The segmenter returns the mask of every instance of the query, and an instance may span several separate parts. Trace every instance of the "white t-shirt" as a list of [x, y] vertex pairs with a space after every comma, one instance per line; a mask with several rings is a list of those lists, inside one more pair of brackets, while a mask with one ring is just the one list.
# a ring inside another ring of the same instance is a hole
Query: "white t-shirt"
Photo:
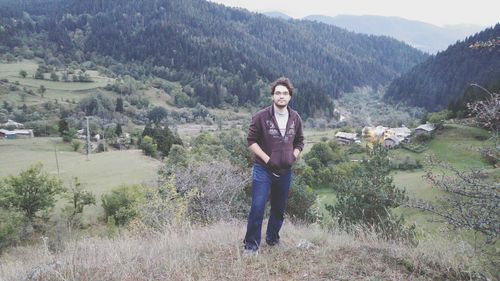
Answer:
[[276, 110], [275, 111], [275, 117], [278, 124], [279, 130], [283, 138], [286, 132], [286, 126], [288, 121], [289, 113], [288, 115], [288, 110], [285, 111], [287, 112], [281, 113]]

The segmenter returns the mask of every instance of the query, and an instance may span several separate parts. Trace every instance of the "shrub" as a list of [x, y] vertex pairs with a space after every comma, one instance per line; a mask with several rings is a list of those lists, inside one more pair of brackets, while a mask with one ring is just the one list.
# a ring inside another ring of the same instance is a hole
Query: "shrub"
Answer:
[[484, 160], [489, 164], [493, 166], [495, 166], [500, 160], [500, 151], [495, 149], [489, 148], [483, 148], [479, 151], [481, 151], [481, 155]]
[[99, 152], [106, 152], [108, 150], [107, 147], [106, 143], [102, 142], [101, 141], [98, 145], [97, 150]]
[[70, 128], [62, 133], [62, 138], [64, 142], [72, 142], [73, 138], [74, 139], [77, 132], [77, 130], [73, 128]]
[[45, 211], [53, 207], [56, 201], [56, 196], [62, 193], [64, 189], [60, 180], [42, 171], [43, 164], [39, 163], [29, 167], [29, 168], [20, 172], [19, 176], [10, 176], [5, 179], [5, 184], [3, 188], [0, 188], [0, 207], [6, 207], [13, 208], [22, 212], [28, 220], [32, 221], [39, 211]]
[[290, 190], [289, 195], [287, 209], [286, 211], [289, 216], [303, 220], [309, 220], [313, 219], [310, 208], [314, 205], [317, 196], [311, 187], [308, 186], [305, 182], [300, 176], [296, 176], [293, 185]]
[[423, 144], [421, 143], [426, 143], [430, 141], [432, 139], [432, 135], [430, 134], [419, 134], [415, 136], [415, 138], [416, 142], [420, 143]]
[[79, 140], [75, 139], [74, 138], [71, 142], [71, 146], [74, 151], [78, 151], [81, 146], [81, 142]]
[[337, 196], [338, 202], [333, 206], [327, 206], [327, 208], [334, 217], [338, 218], [340, 224], [348, 226], [352, 224], [361, 223], [369, 225], [376, 225], [382, 223], [390, 213], [389, 209], [397, 207], [407, 200], [404, 190], [396, 188], [393, 183], [393, 179], [389, 176], [390, 166], [386, 151], [381, 145], [376, 145], [370, 153], [370, 160], [361, 162], [360, 168], [355, 169], [351, 175], [340, 178], [338, 185]]
[[132, 224], [132, 228], [139, 232], [150, 231], [156, 232], [159, 231], [163, 231], [170, 226], [179, 226], [188, 222], [188, 210], [189, 202], [196, 196], [197, 190], [193, 189], [187, 193], [179, 192], [175, 186], [175, 182], [172, 177], [163, 180], [163, 184], [161, 184], [157, 187], [145, 187], [145, 201], [137, 207], [138, 213], [137, 219]]
[[141, 141], [140, 146], [140, 147], [145, 155], [153, 157], [156, 157], [157, 153], [157, 147], [155, 143], [154, 145], [153, 139], [149, 136], [144, 136]]
[[21, 238], [22, 230], [25, 220], [24, 216], [18, 211], [0, 208], [0, 253], [7, 247], [13, 246], [20, 242]]
[[137, 213], [137, 205], [144, 199], [144, 195], [141, 191], [141, 187], [137, 185], [124, 185], [116, 189], [112, 190], [111, 194], [106, 194], [101, 197], [102, 203], [102, 207], [104, 208], [106, 221], [108, 221], [109, 217], [113, 217], [117, 225], [125, 225], [135, 217]]
[[162, 169], [161, 174], [166, 175], [174, 175], [176, 189], [184, 195], [191, 194], [195, 191], [195, 196], [189, 201], [188, 214], [191, 221], [205, 223], [221, 220], [243, 217], [246, 212], [247, 205], [244, 201], [245, 195], [244, 189], [248, 185], [250, 176], [246, 172], [233, 165], [227, 160], [214, 162], [201, 162], [189, 163], [188, 167], [176, 166], [166, 166]]

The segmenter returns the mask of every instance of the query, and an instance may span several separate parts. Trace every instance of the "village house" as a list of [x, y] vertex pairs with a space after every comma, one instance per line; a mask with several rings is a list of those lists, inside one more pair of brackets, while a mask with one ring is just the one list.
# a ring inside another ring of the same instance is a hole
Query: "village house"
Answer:
[[355, 133], [337, 132], [335, 135], [338, 141], [344, 144], [350, 144], [354, 143], [358, 141], [357, 136], [357, 134]]
[[397, 146], [401, 143], [409, 142], [409, 137], [411, 134], [411, 130], [405, 126], [397, 128], [390, 128], [382, 126], [378, 126], [374, 127], [367, 126], [363, 128], [362, 133], [363, 137], [370, 138], [372, 142], [376, 142], [381, 143], [388, 148], [392, 148]]
[[435, 130], [435, 126], [434, 125], [430, 123], [426, 123], [426, 124], [421, 125], [416, 128], [415, 131], [415, 135], [423, 135], [421, 134], [430, 135]]
[[10, 139], [25, 138], [32, 138], [34, 137], [33, 130], [30, 129], [26, 130], [12, 130], [12, 131], [4, 129], [0, 129], [0, 138]]
[[401, 144], [404, 140], [405, 139], [400, 137], [393, 135], [385, 138], [383, 142], [384, 147], [388, 148], [392, 148], [396, 147]]
[[374, 138], [375, 137], [379, 138], [384, 136], [385, 132], [389, 129], [388, 127], [380, 126], [375, 127], [367, 126], [363, 128], [362, 132], [362, 136], [367, 138], [370, 137]]
[[24, 125], [21, 123], [16, 122], [12, 120], [8, 119], [8, 121], [7, 122], [2, 124], [2, 127], [7, 128], [16, 128], [16, 129], [20, 128], [24, 128]]
[[396, 128], [390, 128], [385, 132], [385, 136], [387, 137], [392, 136], [396, 136], [400, 138], [406, 139], [407, 138], [411, 135], [411, 130], [405, 126], [403, 125], [402, 127]]

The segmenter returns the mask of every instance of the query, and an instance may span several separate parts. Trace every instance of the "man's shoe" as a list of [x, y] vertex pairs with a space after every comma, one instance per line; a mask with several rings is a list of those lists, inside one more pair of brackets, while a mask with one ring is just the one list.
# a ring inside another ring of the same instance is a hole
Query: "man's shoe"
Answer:
[[267, 245], [271, 247], [277, 247], [277, 248], [282, 246], [280, 240], [276, 240], [278, 241], [266, 241]]
[[249, 257], [258, 255], [258, 250], [256, 249], [244, 249], [243, 254], [241, 254], [245, 257]]

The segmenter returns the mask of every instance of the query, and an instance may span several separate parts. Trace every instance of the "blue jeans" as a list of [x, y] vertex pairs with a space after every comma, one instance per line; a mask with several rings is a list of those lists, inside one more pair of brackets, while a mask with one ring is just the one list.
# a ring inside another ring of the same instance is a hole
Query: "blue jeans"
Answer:
[[257, 250], [261, 241], [261, 232], [266, 203], [270, 197], [271, 210], [266, 233], [266, 241], [268, 245], [274, 245], [278, 243], [280, 238], [279, 233], [284, 220], [284, 213], [286, 208], [289, 190], [290, 189], [292, 174], [291, 169], [287, 174], [278, 176], [269, 171], [265, 166], [255, 163], [253, 168], [252, 179], [252, 203], [250, 212], [248, 218], [247, 230], [244, 241], [245, 249]]

